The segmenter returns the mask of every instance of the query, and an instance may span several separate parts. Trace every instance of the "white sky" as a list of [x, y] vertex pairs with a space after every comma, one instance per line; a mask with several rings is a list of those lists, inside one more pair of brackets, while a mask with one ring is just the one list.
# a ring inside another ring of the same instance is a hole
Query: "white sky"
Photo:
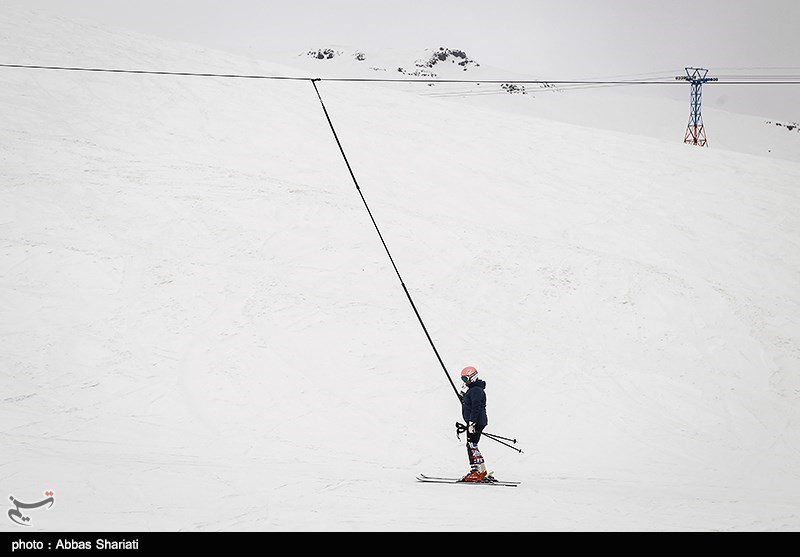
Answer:
[[563, 75], [653, 72], [688, 66], [723, 67], [758, 67], [799, 66], [800, 38], [796, 25], [800, 19], [800, 3], [792, 0], [672, 0], [668, 2], [643, 2], [639, 0], [493, 0], [436, 0], [423, 3], [393, 0], [302, 0], [284, 1], [224, 0], [28, 0], [26, 6], [86, 18], [142, 32], [251, 53], [310, 47], [317, 43], [366, 44], [378, 46], [434, 46], [444, 42], [453, 47], [481, 51], [484, 56], [512, 62], [533, 72], [556, 71]]

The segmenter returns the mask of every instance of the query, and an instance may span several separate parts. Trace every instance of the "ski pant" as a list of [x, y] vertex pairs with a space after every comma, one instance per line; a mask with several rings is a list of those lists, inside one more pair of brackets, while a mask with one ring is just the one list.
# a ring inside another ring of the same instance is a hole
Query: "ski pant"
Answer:
[[484, 459], [478, 447], [478, 443], [482, 432], [485, 426], [475, 426], [475, 433], [468, 433], [466, 446], [471, 470], [476, 470], [480, 469], [484, 463]]

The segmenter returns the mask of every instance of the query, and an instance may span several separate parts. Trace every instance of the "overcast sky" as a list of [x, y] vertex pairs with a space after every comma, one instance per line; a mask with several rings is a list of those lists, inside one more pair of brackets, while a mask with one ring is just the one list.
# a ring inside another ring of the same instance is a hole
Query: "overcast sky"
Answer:
[[[378, 47], [426, 48], [440, 46], [462, 49], [481, 63], [521, 71], [551, 80], [672, 72], [691, 65], [729, 73], [731, 68], [744, 68], [751, 73], [758, 71], [800, 74], [800, 0], [428, 0], [424, 2], [407, 0], [24, 0], [0, 0], [24, 4], [32, 9], [70, 15], [129, 30], [198, 44], [262, 58], [275, 51], [299, 51], [327, 44], [349, 45], [366, 50]], [[782, 85], [772, 89], [771, 94], [800, 99], [800, 86]]]
[[800, 3], [796, 0], [667, 0], [656, 2], [633, 0], [431, 0], [425, 2], [402, 0], [26, 0], [29, 7], [87, 18], [132, 30], [254, 54], [276, 50], [309, 48], [318, 43], [330, 43], [374, 46], [429, 47], [445, 43], [455, 48], [479, 50], [484, 57], [511, 60], [535, 73], [561, 71], [571, 78], [573, 73], [653, 72], [687, 66], [722, 67], [800, 67]]

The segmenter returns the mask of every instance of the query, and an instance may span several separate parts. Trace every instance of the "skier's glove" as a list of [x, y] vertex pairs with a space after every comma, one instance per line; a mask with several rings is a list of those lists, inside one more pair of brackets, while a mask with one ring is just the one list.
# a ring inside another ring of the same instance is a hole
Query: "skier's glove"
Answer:
[[468, 425], [468, 433], [473, 434], [474, 434], [476, 430], [476, 426], [475, 422], [469, 422]]

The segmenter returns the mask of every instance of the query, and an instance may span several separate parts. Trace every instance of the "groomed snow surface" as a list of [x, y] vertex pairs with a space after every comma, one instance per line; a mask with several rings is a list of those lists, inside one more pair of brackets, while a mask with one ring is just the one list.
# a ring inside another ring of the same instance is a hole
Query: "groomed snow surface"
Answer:
[[[467, 512], [471, 531], [797, 531], [800, 522], [800, 162], [713, 147], [702, 149], [681, 144], [682, 114], [672, 141], [561, 122], [511, 109], [432, 96], [385, 84], [322, 82], [317, 83], [361, 188], [400, 273], [454, 381], [463, 366], [474, 365], [487, 383], [489, 432], [517, 439], [521, 454], [485, 437], [480, 446], [496, 477], [523, 482], [517, 489], [416, 483], [416, 474], [459, 475], [467, 472], [466, 448], [454, 435], [460, 405], [412, 309], [347, 170], [310, 82], [65, 72], [0, 68], [0, 482], [4, 495], [35, 502], [52, 489], [55, 505], [29, 511], [31, 531], [464, 531]], [[0, 23], [4, 62], [286, 75], [285, 69], [198, 48], [23, 13]], [[0, 530], [21, 529], [3, 517]]]

